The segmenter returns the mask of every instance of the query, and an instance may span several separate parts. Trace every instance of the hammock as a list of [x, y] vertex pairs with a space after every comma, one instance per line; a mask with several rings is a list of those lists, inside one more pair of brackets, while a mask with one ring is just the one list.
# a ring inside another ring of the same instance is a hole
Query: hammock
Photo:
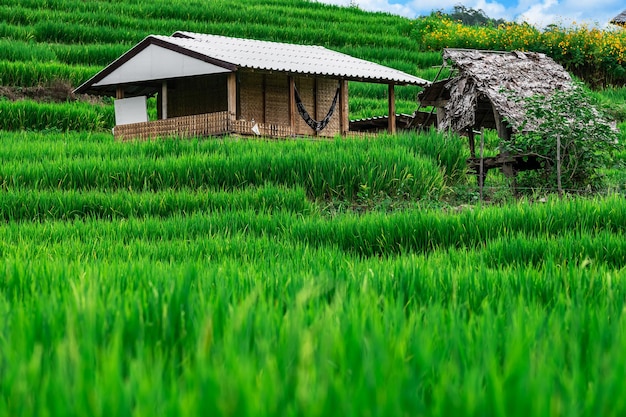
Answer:
[[340, 88], [338, 87], [330, 108], [326, 116], [320, 121], [314, 120], [307, 111], [304, 106], [297, 90], [294, 85], [295, 100], [299, 113], [305, 122], [313, 129], [318, 132], [324, 129], [328, 124], [335, 110], [338, 99], [340, 92]]

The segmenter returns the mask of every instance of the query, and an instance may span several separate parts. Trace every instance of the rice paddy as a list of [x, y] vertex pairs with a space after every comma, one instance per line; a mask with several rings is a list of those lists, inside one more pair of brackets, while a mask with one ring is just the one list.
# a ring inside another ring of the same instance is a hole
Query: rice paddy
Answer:
[[[119, 143], [106, 134], [3, 133], [1, 139], [0, 252], [2, 256], [0, 288], [0, 413], [7, 415], [169, 415], [210, 413], [214, 415], [485, 415], [620, 415], [626, 406], [616, 401], [622, 391], [625, 309], [626, 201], [619, 195], [596, 199], [551, 199], [542, 204], [523, 201], [504, 207], [476, 207], [449, 212], [428, 204], [461, 178], [455, 163], [463, 147], [449, 146], [447, 163], [432, 146], [443, 138], [407, 136], [294, 142], [239, 141], [230, 138]], [[365, 188], [388, 193], [387, 198], [408, 200], [400, 211], [357, 211]], [[327, 211], [327, 204], [334, 199], [354, 209]], [[414, 162], [404, 165], [398, 154], [413, 155]], [[281, 148], [283, 164], [272, 158]]]
[[[625, 152], [617, 153], [615, 167], [606, 171], [612, 189], [598, 197], [532, 197], [495, 204], [477, 202], [475, 180], [466, 174], [467, 142], [458, 136], [432, 132], [327, 140], [246, 140], [228, 137], [182, 140], [171, 138], [142, 142], [115, 142], [109, 131], [114, 119], [111, 103], [0, 101], [0, 416], [194, 416], [623, 416], [626, 412], [626, 245]], [[432, 79], [441, 56], [417, 43], [414, 20], [299, 0], [195, 1], [152, 1], [5, 0], [0, 7], [0, 85], [21, 88], [65, 81], [77, 86], [149, 33], [167, 34], [181, 30], [322, 45]], [[350, 112], [354, 118], [385, 113], [385, 87], [351, 83]], [[597, 92], [597, 100], [621, 112], [623, 96], [621, 88]], [[397, 89], [399, 112], [414, 111], [416, 88]], [[504, 187], [501, 178], [489, 174], [494, 186]], [[487, 134], [487, 143], [495, 150], [494, 134]], [[468, 203], [458, 194], [466, 189]]]

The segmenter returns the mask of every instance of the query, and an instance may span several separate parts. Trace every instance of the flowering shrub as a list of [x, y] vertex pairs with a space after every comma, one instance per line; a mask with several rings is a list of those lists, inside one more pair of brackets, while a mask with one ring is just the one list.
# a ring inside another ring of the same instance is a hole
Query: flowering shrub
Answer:
[[507, 23], [496, 26], [467, 26], [436, 13], [415, 21], [411, 36], [418, 41], [423, 49], [436, 51], [445, 48], [467, 48], [511, 51], [516, 50], [540, 52], [553, 58], [568, 70], [588, 83], [595, 86], [622, 85], [626, 84], [626, 30], [604, 30], [582, 26], [567, 28], [553, 25], [542, 31], [526, 23]]

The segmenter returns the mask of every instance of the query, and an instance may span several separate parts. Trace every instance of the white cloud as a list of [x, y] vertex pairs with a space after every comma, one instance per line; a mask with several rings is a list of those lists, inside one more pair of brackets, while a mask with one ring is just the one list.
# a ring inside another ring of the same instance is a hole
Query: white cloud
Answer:
[[353, 3], [357, 4], [360, 9], [364, 10], [368, 10], [380, 12], [385, 12], [389, 13], [396, 14], [407, 17], [415, 17], [414, 11], [411, 7], [404, 4], [394, 3], [393, 4], [386, 0], [354, 0]]
[[488, 2], [484, 0], [478, 0], [473, 8], [479, 10], [483, 10], [487, 16], [498, 19], [501, 18], [507, 18], [509, 14], [505, 6], [500, 3], [496, 2]]
[[487, 16], [494, 18], [500, 18], [511, 21], [525, 21], [540, 28], [553, 23], [567, 25], [572, 23], [604, 26], [615, 16], [624, 10], [623, 0], [492, 0], [351, 0], [316, 0], [325, 3], [346, 6], [354, 4], [363, 10], [392, 13], [411, 18], [429, 14], [435, 10], [450, 10], [456, 5], [461, 3], [467, 8], [483, 10]]
[[330, 4], [347, 7], [355, 5], [362, 10], [376, 12], [384, 12], [412, 18], [416, 17], [414, 9], [410, 6], [398, 3], [397, 2], [391, 3], [387, 0], [316, 0], [322, 3]]
[[550, 12], [559, 4], [557, 0], [545, 0], [541, 3], [533, 4], [525, 11], [519, 15], [518, 20], [527, 22], [536, 26], [543, 27], [551, 23], [559, 20], [559, 15]]

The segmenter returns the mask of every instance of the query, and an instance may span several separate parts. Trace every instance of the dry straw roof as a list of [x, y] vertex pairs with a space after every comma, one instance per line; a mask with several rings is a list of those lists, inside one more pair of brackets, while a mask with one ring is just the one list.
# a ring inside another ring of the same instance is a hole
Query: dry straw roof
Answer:
[[501, 116], [511, 121], [513, 125], [518, 125], [525, 119], [524, 103], [522, 99], [537, 95], [549, 96], [555, 91], [569, 88], [572, 84], [571, 77], [564, 68], [546, 55], [532, 52], [503, 52], [451, 49], [446, 49], [443, 54], [444, 62], [451, 61], [453, 67], [458, 70], [458, 77], [447, 82], [445, 86], [450, 92], [450, 99], [447, 108], [450, 116], [449, 127], [456, 130], [470, 127], [476, 123], [474, 112], [480, 99], [488, 99]]
[[624, 11], [611, 20], [611, 22], [610, 23], [621, 26], [626, 26], [626, 10], [624, 10]]

